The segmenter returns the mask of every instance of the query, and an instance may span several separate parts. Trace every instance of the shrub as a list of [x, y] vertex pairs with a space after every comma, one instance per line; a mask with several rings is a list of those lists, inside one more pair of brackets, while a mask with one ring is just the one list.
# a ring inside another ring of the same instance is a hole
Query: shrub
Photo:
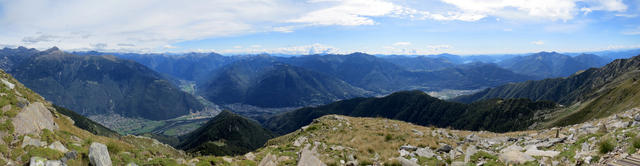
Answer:
[[48, 129], [43, 129], [41, 135], [41, 140], [46, 142], [49, 143], [53, 142], [57, 139], [55, 139], [55, 134], [54, 136], [53, 132]]
[[9, 133], [13, 133], [14, 131], [14, 127], [12, 123], [11, 119], [7, 119], [4, 123], [0, 123], [0, 131], [8, 131]]
[[605, 154], [614, 150], [615, 146], [612, 140], [608, 138], [604, 138], [598, 143], [599, 147], [599, 152], [603, 154]]
[[393, 160], [389, 162], [385, 162], [384, 165], [385, 166], [402, 166], [402, 164], [396, 160]]
[[638, 148], [640, 148], [640, 137], [634, 137], [632, 140], [632, 146], [637, 149]]
[[388, 134], [386, 135], [385, 136], [385, 142], [391, 141], [393, 139], [393, 135], [389, 134]]
[[108, 142], [110, 143], [106, 143], [108, 144], [106, 145], [109, 152], [111, 152], [115, 154], [118, 154], [121, 150], [122, 152], [122, 149], [118, 144], [113, 142]]
[[52, 149], [40, 147], [37, 147], [30, 150], [28, 150], [28, 157], [22, 159], [28, 159], [34, 156], [38, 156], [43, 157], [49, 159], [58, 159], [62, 157], [63, 155], [64, 154], [60, 152]]

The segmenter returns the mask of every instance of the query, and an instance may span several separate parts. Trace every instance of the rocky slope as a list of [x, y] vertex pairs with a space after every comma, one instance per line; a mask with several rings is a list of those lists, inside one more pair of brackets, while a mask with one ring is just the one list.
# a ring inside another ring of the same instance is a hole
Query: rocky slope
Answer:
[[0, 137], [0, 162], [4, 165], [24, 165], [28, 163], [32, 165], [59, 165], [63, 164], [70, 165], [123, 165], [128, 163], [160, 165], [180, 162], [190, 158], [183, 152], [176, 150], [169, 146], [149, 138], [132, 136], [114, 136], [110, 137], [98, 136], [77, 127], [73, 119], [60, 113], [53, 105], [40, 96], [29, 89], [5, 72], [0, 69]]
[[528, 98], [537, 101], [545, 100], [557, 102], [567, 106], [568, 108], [553, 115], [557, 120], [548, 126], [580, 123], [591, 119], [605, 117], [614, 113], [626, 110], [635, 107], [640, 106], [639, 98], [640, 86], [637, 86], [640, 75], [640, 55], [629, 59], [619, 59], [612, 62], [601, 68], [594, 68], [578, 73], [566, 78], [559, 78], [525, 82], [510, 84], [488, 89], [471, 95], [458, 97], [452, 100], [463, 102], [470, 102], [496, 98]]
[[228, 157], [226, 161], [232, 163], [256, 163], [260, 165], [399, 165], [407, 166], [422, 165], [512, 165], [604, 165], [632, 161], [631, 157], [640, 155], [637, 150], [640, 146], [640, 138], [637, 134], [640, 127], [640, 107], [622, 112], [606, 118], [592, 120], [581, 124], [546, 129], [504, 133], [496, 133], [483, 131], [477, 132], [420, 126], [400, 121], [377, 118], [358, 118], [335, 115], [324, 116], [315, 120], [310, 124], [292, 133], [270, 140], [265, 147], [242, 156]]

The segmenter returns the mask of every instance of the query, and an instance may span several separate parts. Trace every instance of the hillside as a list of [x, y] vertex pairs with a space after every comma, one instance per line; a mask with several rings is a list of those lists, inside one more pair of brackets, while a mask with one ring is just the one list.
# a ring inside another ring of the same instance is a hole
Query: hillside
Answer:
[[203, 155], [215, 155], [219, 156], [244, 154], [251, 151], [259, 148], [263, 146], [266, 141], [274, 137], [274, 134], [268, 130], [263, 128], [256, 122], [227, 111], [223, 111], [200, 128], [184, 136], [183, 141], [178, 147], [192, 153], [197, 153]]
[[430, 96], [420, 91], [408, 91], [404, 92], [397, 92], [381, 98], [357, 98], [335, 102], [327, 105], [315, 107], [308, 107], [274, 116], [266, 120], [263, 124], [268, 128], [275, 132], [282, 134], [286, 134], [312, 122], [313, 119], [326, 115], [333, 114], [360, 117], [379, 117], [400, 120], [420, 125], [442, 127], [452, 127], [456, 129], [500, 131], [501, 132], [519, 130], [525, 129], [537, 121], [534, 116], [537, 112], [555, 108], [555, 104], [551, 102], [535, 102], [525, 99], [491, 100], [469, 104], [464, 104], [444, 101]]
[[629, 59], [622, 59], [616, 60], [601, 68], [593, 68], [566, 78], [547, 79], [538, 81], [530, 81], [519, 83], [509, 84], [494, 88], [487, 89], [472, 95], [457, 97], [454, 101], [468, 102], [477, 101], [494, 98], [527, 98], [537, 101], [545, 100], [554, 101], [569, 106], [573, 106], [571, 108], [561, 112], [556, 124], [571, 124], [578, 123], [595, 118], [607, 116], [617, 112], [629, 109], [638, 106], [637, 93], [640, 89], [636, 86], [637, 82], [640, 78], [640, 55]]
[[539, 78], [565, 77], [582, 70], [592, 67], [600, 67], [609, 61], [594, 55], [582, 55], [575, 57], [573, 57], [554, 52], [541, 52], [526, 56], [521, 56], [507, 59], [499, 63], [500, 66], [520, 74], [535, 76]]
[[359, 165], [525, 165], [622, 165], [636, 162], [639, 156], [640, 138], [637, 136], [640, 122], [633, 118], [640, 113], [640, 109], [631, 109], [605, 118], [591, 120], [585, 123], [558, 128], [501, 133], [482, 131], [478, 132], [421, 126], [401, 121], [381, 118], [361, 118], [333, 115], [328, 115], [315, 119], [312, 123], [286, 135], [269, 140], [266, 146], [253, 152], [228, 159], [232, 164], [255, 163], [281, 165]]
[[[0, 119], [2, 123], [0, 127], [0, 133], [3, 137], [0, 141], [0, 163], [8, 165], [16, 165], [37, 164], [38, 162], [50, 164], [83, 165], [97, 165], [96, 161], [100, 160], [102, 164], [107, 163], [115, 165], [123, 165], [130, 163], [157, 165], [164, 165], [174, 163], [179, 159], [189, 158], [184, 153], [149, 138], [130, 136], [119, 136], [109, 137], [99, 136], [79, 128], [73, 125], [83, 126], [83, 124], [97, 124], [85, 118], [69, 117], [59, 112], [57, 108], [40, 96], [29, 89], [5, 72], [0, 69], [0, 108], [2, 112]], [[85, 119], [81, 121], [74, 121], [78, 119]]]
[[69, 110], [65, 108], [54, 105], [52, 105], [56, 110], [59, 113], [66, 116], [71, 118], [74, 122], [73, 125], [77, 127], [87, 131], [95, 135], [116, 138], [120, 136], [121, 135], [116, 132], [106, 127], [87, 118], [73, 111]]
[[300, 106], [324, 104], [338, 100], [362, 96], [366, 96], [368, 92], [352, 86], [345, 82], [336, 78], [302, 68], [275, 62], [268, 58], [263, 57], [248, 61], [241, 61], [231, 65], [223, 69], [206, 84], [199, 86], [201, 94], [206, 98], [214, 102], [225, 104], [241, 103], [263, 107], [285, 107]]
[[[160, 120], [173, 118], [193, 112], [202, 110], [204, 106], [193, 96], [182, 91], [159, 74], [140, 64], [126, 60], [122, 60], [112, 56], [81, 56], [69, 54], [55, 48], [38, 53], [14, 66], [10, 71], [16, 78], [29, 87], [57, 105], [76, 111], [82, 115], [118, 114], [127, 117], [136, 117], [155, 120]], [[13, 56], [24, 56], [17, 54]]]

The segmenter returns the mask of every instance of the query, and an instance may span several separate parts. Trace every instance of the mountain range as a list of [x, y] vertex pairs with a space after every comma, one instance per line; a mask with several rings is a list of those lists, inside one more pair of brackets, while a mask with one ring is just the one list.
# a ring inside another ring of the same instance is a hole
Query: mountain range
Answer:
[[470, 95], [457, 97], [453, 101], [470, 102], [484, 100], [494, 98], [528, 98], [537, 101], [545, 100], [557, 102], [564, 105], [576, 105], [576, 110], [567, 115], [557, 122], [560, 124], [568, 124], [579, 123], [589, 119], [606, 116], [610, 114], [632, 108], [637, 105], [638, 97], [636, 92], [640, 92], [640, 88], [636, 85], [637, 81], [640, 77], [640, 55], [629, 59], [618, 59], [600, 68], [592, 68], [565, 78], [558, 78], [509, 84], [489, 89]]
[[381, 98], [359, 98], [344, 100], [326, 105], [315, 107], [308, 107], [277, 115], [269, 119], [263, 123], [266, 127], [277, 133], [283, 134], [291, 132], [312, 122], [312, 120], [325, 115], [336, 114], [357, 117], [379, 117], [399, 120], [426, 126], [431, 125], [439, 127], [452, 127], [456, 129], [473, 130], [485, 130], [502, 132], [526, 129], [535, 122], [534, 115], [537, 111], [548, 110], [556, 108], [556, 104], [552, 102], [536, 102], [526, 99], [489, 100], [467, 104], [449, 102], [432, 97], [421, 91], [406, 91], [404, 92], [397, 92]]
[[35, 53], [31, 50], [18, 48], [17, 50], [10, 50], [6, 57], [20, 57], [21, 61], [15, 61], [7, 71], [23, 83], [55, 104], [75, 111], [83, 115], [117, 114], [127, 117], [136, 117], [155, 120], [169, 119], [203, 110], [204, 106], [193, 96], [182, 91], [158, 73], [134, 61], [123, 60], [113, 56], [82, 56], [66, 53], [55, 48]]
[[573, 57], [555, 52], [541, 52], [535, 54], [508, 59], [499, 63], [500, 66], [513, 71], [517, 73], [531, 75], [541, 78], [565, 77], [579, 71], [587, 69], [591, 67], [600, 67], [608, 62], [607, 60], [598, 56], [590, 54], [584, 54], [574, 57]]

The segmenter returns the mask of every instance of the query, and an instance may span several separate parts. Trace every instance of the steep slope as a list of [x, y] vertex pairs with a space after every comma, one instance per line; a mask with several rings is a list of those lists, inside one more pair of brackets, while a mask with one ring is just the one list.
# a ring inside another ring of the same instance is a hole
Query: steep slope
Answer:
[[589, 67], [598, 67], [598, 68], [603, 66], [612, 61], [597, 55], [591, 54], [581, 54], [579, 55], [571, 58]]
[[[23, 47], [19, 47], [15, 49], [7, 48], [3, 48], [0, 52], [0, 69], [10, 72], [13, 67], [18, 64], [22, 63], [24, 60], [29, 58], [40, 52], [37, 50], [32, 48], [30, 49]], [[18, 55], [20, 56], [15, 56]]]
[[613, 82], [617, 79], [627, 79], [632, 77], [624, 75], [631, 74], [640, 69], [640, 55], [629, 59], [623, 59], [617, 60], [601, 68], [593, 68], [566, 78], [558, 78], [535, 81], [530, 81], [519, 83], [509, 84], [494, 88], [490, 88], [472, 95], [458, 97], [453, 101], [470, 102], [486, 99], [497, 98], [529, 98], [533, 100], [546, 100], [555, 101], [564, 104], [571, 104], [578, 101], [586, 99], [602, 92], [605, 89], [599, 90], [608, 84]]
[[420, 91], [408, 91], [404, 92], [399, 92], [380, 98], [358, 98], [340, 101], [330, 104], [322, 106], [305, 108], [277, 115], [269, 119], [263, 123], [265, 126], [275, 132], [282, 134], [291, 132], [302, 126], [309, 124], [313, 119], [330, 114], [335, 114], [360, 117], [380, 117], [405, 121], [421, 125], [432, 125], [440, 127], [452, 127], [457, 129], [501, 131], [501, 132], [525, 129], [537, 121], [534, 118], [535, 113], [541, 110], [551, 109], [555, 108], [555, 104], [551, 102], [535, 102], [525, 99], [495, 100], [491, 100], [470, 104], [465, 104], [449, 102], [434, 98]]
[[472, 95], [459, 97], [453, 101], [469, 102], [495, 98], [528, 98], [536, 101], [543, 100], [548, 100], [557, 102], [566, 105], [571, 105], [573, 109], [566, 112], [567, 115], [560, 116], [557, 120], [558, 124], [572, 124], [581, 122], [598, 117], [606, 116], [616, 112], [632, 108], [638, 105], [636, 93], [640, 88], [636, 85], [640, 77], [640, 55], [629, 59], [620, 59], [608, 64], [601, 68], [593, 68], [566, 78], [559, 78], [510, 84], [485, 90]]
[[535, 76], [540, 78], [561, 77], [565, 77], [570, 75], [578, 71], [587, 69], [590, 67], [597, 67], [595, 66], [589, 66], [578, 61], [567, 55], [560, 54], [555, 52], [542, 52], [526, 56], [515, 57], [511, 59], [508, 59], [499, 63], [500, 66], [513, 71], [517, 73]]
[[366, 96], [368, 92], [352, 86], [347, 83], [336, 78], [297, 67], [283, 64], [278, 64], [270, 71], [261, 76], [260, 80], [254, 87], [250, 88], [246, 97], [246, 103], [257, 106], [274, 107], [299, 106], [323, 104], [341, 99], [346, 99], [355, 97]]
[[258, 81], [256, 80], [267, 71], [272, 69], [275, 59], [267, 56], [257, 56], [239, 61], [228, 65], [216, 72], [211, 74], [210, 78], [206, 81], [199, 84], [197, 88], [200, 89], [198, 93], [209, 100], [216, 103], [239, 103], [244, 101], [244, 97], [248, 92], [248, 90]]
[[173, 118], [203, 109], [203, 105], [198, 102], [195, 97], [182, 91], [157, 73], [140, 64], [126, 60], [122, 60], [112, 56], [79, 56], [66, 53], [55, 48], [43, 51], [15, 66], [11, 71], [16, 78], [57, 105], [71, 109], [83, 115], [111, 114], [115, 113], [127, 117], [138, 117], [147, 119], [158, 120]]
[[103, 136], [108, 137], [116, 138], [121, 135], [120, 134], [106, 127], [87, 118], [83, 116], [65, 108], [54, 105], [53, 106], [56, 110], [58, 112], [63, 115], [70, 117], [74, 122], [74, 126], [75, 126], [82, 129], [87, 131], [95, 135]]
[[245, 153], [256, 149], [262, 147], [267, 140], [273, 138], [274, 134], [264, 128], [258, 123], [227, 111], [223, 111], [200, 128], [184, 136], [183, 141], [178, 147], [187, 151], [205, 155], [236, 155]]
[[241, 103], [264, 107], [282, 107], [301, 106], [323, 104], [338, 100], [367, 95], [366, 91], [352, 86], [345, 82], [336, 78], [290, 65], [274, 62], [264, 58], [260, 58], [255, 60], [234, 64], [224, 69], [208, 84], [201, 86], [204, 97], [214, 102], [223, 103]]
[[95, 135], [92, 133], [76, 127], [85, 124], [97, 124], [85, 118], [79, 117], [69, 117], [59, 112], [57, 108], [40, 96], [29, 89], [1, 69], [0, 72], [0, 116], [0, 134], [3, 138], [0, 142], [0, 162], [7, 165], [24, 165], [41, 163], [65, 165], [97, 165], [88, 160], [98, 157], [94, 154], [100, 151], [100, 157], [114, 165], [124, 165], [128, 163], [134, 163], [142, 165], [163, 165], [173, 163], [179, 158], [188, 158], [185, 154], [171, 147], [148, 138], [132, 136], [122, 136], [114, 135], [113, 138]]

